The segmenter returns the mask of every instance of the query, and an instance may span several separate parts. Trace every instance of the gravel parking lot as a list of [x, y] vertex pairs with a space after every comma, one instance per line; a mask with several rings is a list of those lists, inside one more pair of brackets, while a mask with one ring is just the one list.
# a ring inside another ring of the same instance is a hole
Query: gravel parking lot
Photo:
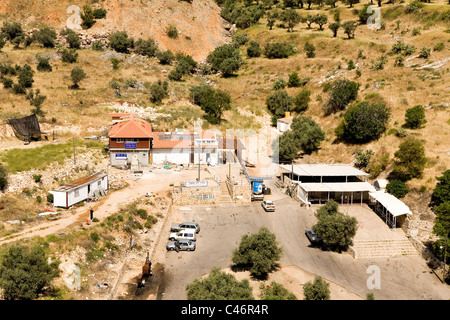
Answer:
[[[276, 207], [276, 212], [265, 212], [262, 208], [260, 202], [245, 204], [224, 203], [215, 205], [204, 205], [175, 208], [170, 222], [192, 221], [199, 222], [201, 229], [197, 241], [197, 248], [195, 252], [166, 252], [162, 254], [164, 261], [158, 261], [164, 265], [164, 274], [157, 299], [165, 299], [179, 300], [186, 299], [185, 286], [193, 280], [209, 273], [212, 267], [227, 268], [232, 264], [232, 250], [238, 247], [242, 235], [256, 232], [263, 225], [275, 234], [284, 252], [279, 264], [283, 266], [297, 266], [304, 270], [321, 276], [364, 298], [368, 292], [374, 292], [376, 299], [450, 299], [450, 289], [441, 283], [426, 265], [425, 261], [420, 256], [406, 256], [391, 258], [355, 259], [349, 254], [328, 252], [311, 246], [304, 234], [305, 229], [310, 228], [315, 222], [313, 210], [300, 207], [299, 203], [287, 196], [275, 192], [272, 197]], [[381, 273], [381, 289], [368, 290], [366, 281], [370, 275], [367, 271], [370, 265], [379, 266]], [[163, 230], [161, 237], [168, 236], [170, 230]], [[160, 251], [167, 241], [160, 241]], [[352, 211], [358, 210], [354, 205]]]

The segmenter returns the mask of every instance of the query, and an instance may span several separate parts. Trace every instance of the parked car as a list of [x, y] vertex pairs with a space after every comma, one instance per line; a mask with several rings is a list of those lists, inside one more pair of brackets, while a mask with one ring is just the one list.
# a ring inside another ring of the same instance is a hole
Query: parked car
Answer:
[[261, 204], [265, 211], [270, 211], [274, 212], [275, 210], [275, 206], [273, 202], [274, 201], [268, 200], [263, 200]]
[[186, 239], [187, 240], [196, 240], [196, 235], [195, 230], [191, 229], [182, 229], [181, 231], [177, 232], [170, 233], [169, 238], [169, 240], [175, 241], [176, 240]]
[[196, 247], [196, 242], [191, 240], [180, 240], [176, 241], [169, 241], [166, 247], [168, 251], [195, 251]]
[[309, 229], [307, 229], [306, 231], [305, 229], [305, 234], [311, 243], [312, 244], [321, 244], [323, 241], [321, 237], [316, 234], [313, 230]]
[[184, 222], [180, 224], [173, 224], [171, 227], [171, 231], [173, 232], [177, 232], [183, 229], [195, 229], [195, 233], [199, 233], [200, 229], [200, 227], [198, 223], [194, 222]]

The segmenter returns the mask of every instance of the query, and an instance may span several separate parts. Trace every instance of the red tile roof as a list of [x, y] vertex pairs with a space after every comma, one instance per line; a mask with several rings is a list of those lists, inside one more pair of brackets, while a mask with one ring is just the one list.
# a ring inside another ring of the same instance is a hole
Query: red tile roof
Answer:
[[114, 124], [108, 135], [111, 138], [151, 138], [153, 137], [151, 124], [144, 120], [133, 115], [122, 117], [120, 121]]

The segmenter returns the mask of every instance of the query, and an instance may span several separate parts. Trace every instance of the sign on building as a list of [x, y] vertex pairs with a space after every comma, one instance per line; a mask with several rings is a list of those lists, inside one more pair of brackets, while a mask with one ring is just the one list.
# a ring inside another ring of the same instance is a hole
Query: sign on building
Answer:
[[186, 181], [185, 183], [185, 187], [207, 187], [208, 185], [208, 181]]

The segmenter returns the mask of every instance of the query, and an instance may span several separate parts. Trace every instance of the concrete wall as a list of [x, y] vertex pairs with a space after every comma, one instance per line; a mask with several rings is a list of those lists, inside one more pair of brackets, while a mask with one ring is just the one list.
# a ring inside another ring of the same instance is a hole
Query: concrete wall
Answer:
[[163, 164], [167, 161], [171, 163], [180, 164], [190, 164], [191, 152], [190, 148], [186, 149], [152, 149], [152, 158], [153, 164]]
[[[127, 166], [127, 164], [131, 163], [132, 155], [134, 154], [138, 154], [138, 159], [141, 166], [148, 166], [149, 164], [149, 159], [150, 151], [148, 150], [139, 150], [133, 149], [135, 150], [110, 150], [109, 154], [110, 156], [110, 164], [113, 166], [121, 167], [123, 166]], [[121, 157], [119, 158], [116, 156], [120, 154], [121, 155], [126, 154], [127, 158], [126, 159]]]
[[172, 194], [173, 204], [176, 205], [184, 205], [207, 204], [217, 203], [220, 201], [221, 193], [221, 188], [219, 184], [212, 180], [208, 180], [208, 186], [204, 187], [193, 187], [189, 188], [185, 187], [174, 187]]
[[243, 179], [239, 181], [238, 181], [231, 179], [231, 182], [228, 178], [226, 181], [228, 189], [228, 190], [233, 201], [237, 203], [250, 203], [251, 201], [251, 192], [252, 194], [251, 186], [247, 179]]

